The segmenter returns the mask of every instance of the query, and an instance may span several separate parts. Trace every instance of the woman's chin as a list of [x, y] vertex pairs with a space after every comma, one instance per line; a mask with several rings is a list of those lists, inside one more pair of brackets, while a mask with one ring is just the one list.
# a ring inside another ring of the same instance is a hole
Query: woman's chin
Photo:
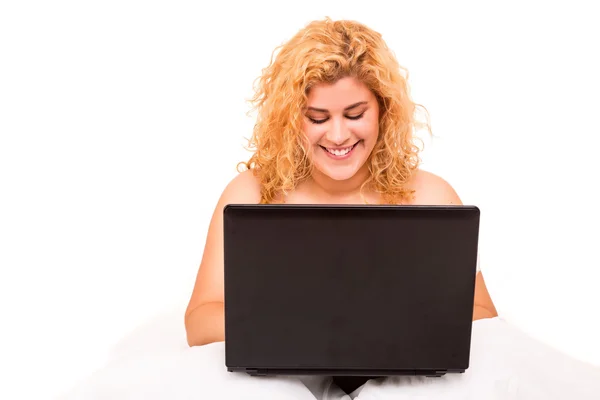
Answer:
[[325, 168], [318, 168], [319, 172], [326, 177], [332, 180], [340, 182], [347, 181], [353, 178], [358, 173], [358, 168], [349, 166], [347, 167]]

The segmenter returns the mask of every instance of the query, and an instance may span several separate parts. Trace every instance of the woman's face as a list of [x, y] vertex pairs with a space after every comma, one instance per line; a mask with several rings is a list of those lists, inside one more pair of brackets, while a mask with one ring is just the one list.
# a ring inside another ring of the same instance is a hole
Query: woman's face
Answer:
[[346, 77], [333, 84], [318, 84], [309, 90], [307, 106], [304, 112], [304, 118], [303, 129], [309, 141], [312, 161], [315, 168], [323, 174], [334, 180], [341, 181], [352, 178], [364, 165], [374, 147], [378, 137], [379, 127], [379, 106], [376, 98], [366, 85], [352, 77]]

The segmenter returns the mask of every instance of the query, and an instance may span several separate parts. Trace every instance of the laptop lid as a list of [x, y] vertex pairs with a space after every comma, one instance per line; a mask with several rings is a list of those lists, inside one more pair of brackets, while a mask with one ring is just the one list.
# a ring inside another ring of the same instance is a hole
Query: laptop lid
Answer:
[[315, 374], [380, 376], [403, 374], [441, 375], [447, 372], [463, 372], [469, 364], [480, 211], [474, 206], [229, 205], [224, 210], [225, 337], [226, 365], [229, 371], [245, 371], [251, 374]]

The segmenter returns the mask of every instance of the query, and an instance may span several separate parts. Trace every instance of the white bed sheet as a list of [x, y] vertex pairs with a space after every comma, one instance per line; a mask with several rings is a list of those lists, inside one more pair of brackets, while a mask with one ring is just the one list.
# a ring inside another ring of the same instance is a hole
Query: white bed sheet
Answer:
[[[251, 377], [244, 374], [226, 372], [224, 365], [224, 343], [191, 348], [186, 345], [182, 318], [172, 315], [159, 319], [116, 347], [111, 360], [106, 367], [73, 389], [63, 400], [88, 399], [143, 399], [147, 400], [170, 399], [277, 399], [312, 400], [316, 398], [351, 399], [332, 389], [325, 398], [322, 393], [328, 385], [322, 380], [307, 386], [299, 379], [291, 377]], [[402, 377], [371, 380], [352, 395], [355, 400], [418, 399], [489, 399], [600, 400], [600, 368], [574, 359], [529, 337], [499, 317], [474, 322], [470, 369], [463, 374], [451, 374], [440, 378]]]

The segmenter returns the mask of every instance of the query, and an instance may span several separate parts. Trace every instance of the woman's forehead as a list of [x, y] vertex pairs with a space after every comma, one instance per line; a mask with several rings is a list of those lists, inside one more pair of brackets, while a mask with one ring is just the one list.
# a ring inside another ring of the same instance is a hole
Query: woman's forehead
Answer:
[[343, 111], [351, 106], [362, 105], [358, 103], [371, 102], [375, 97], [366, 85], [355, 78], [351, 77], [345, 77], [332, 84], [326, 83], [320, 83], [312, 87], [308, 93], [307, 102], [307, 108], [317, 109], [316, 111], [322, 110], [333, 111]]

